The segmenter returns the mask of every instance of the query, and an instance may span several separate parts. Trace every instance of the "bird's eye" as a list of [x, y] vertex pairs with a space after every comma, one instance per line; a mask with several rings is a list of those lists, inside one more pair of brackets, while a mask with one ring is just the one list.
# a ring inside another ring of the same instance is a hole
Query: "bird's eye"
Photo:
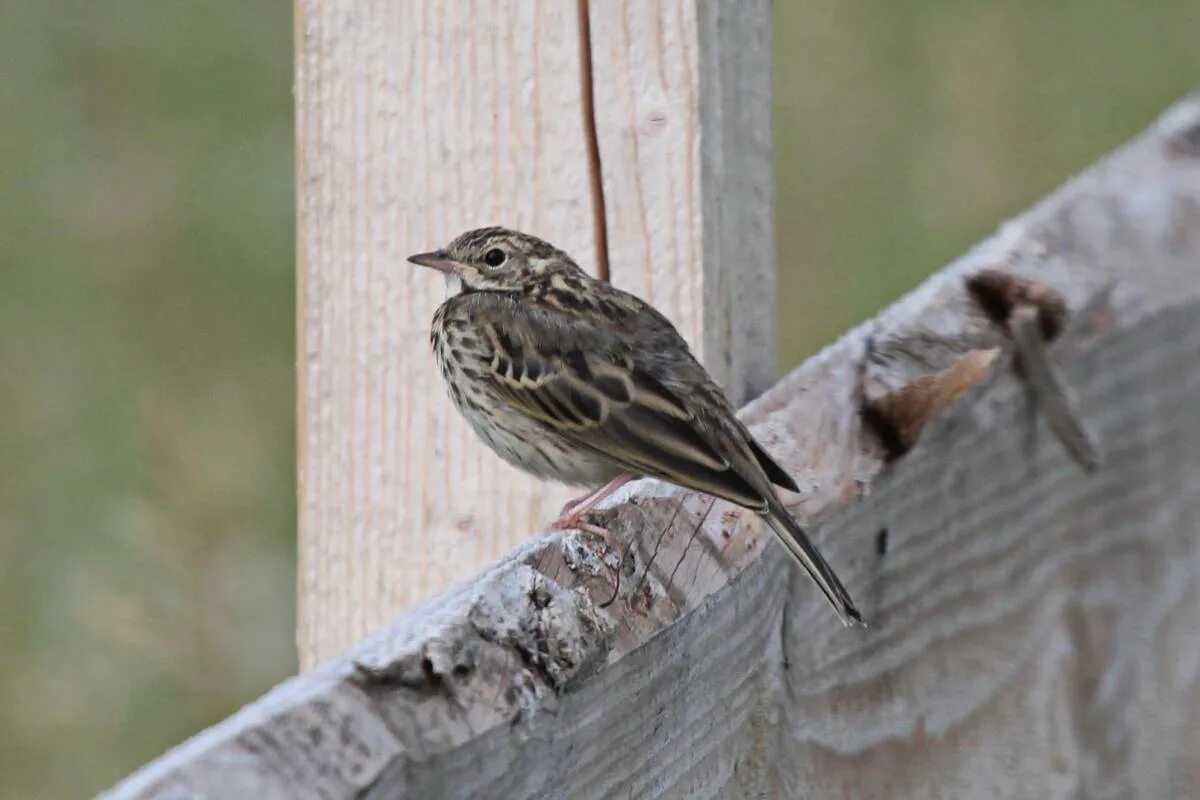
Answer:
[[498, 248], [494, 248], [487, 251], [484, 256], [484, 260], [486, 264], [492, 267], [497, 267], [504, 263], [506, 259], [506, 255], [504, 251]]

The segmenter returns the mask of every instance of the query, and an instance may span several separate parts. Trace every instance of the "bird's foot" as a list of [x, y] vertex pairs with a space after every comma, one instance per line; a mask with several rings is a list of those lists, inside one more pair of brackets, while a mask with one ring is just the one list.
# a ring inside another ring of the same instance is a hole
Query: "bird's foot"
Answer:
[[565, 514], [552, 522], [548, 525], [549, 530], [577, 530], [591, 533], [601, 538], [610, 549], [613, 545], [615, 540], [614, 533], [599, 525], [582, 520], [583, 513], [574, 515]]
[[621, 474], [602, 486], [564, 505], [558, 518], [549, 525], [549, 530], [579, 530], [595, 534], [603, 539], [607, 546], [612, 547], [615, 539], [614, 534], [604, 527], [583, 520], [583, 516], [598, 503], [629, 481], [633, 479], [633, 475]]

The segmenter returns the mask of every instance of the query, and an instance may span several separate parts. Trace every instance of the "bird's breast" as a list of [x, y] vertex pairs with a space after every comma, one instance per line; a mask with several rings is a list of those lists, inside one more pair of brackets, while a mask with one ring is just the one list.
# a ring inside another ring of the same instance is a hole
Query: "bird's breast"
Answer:
[[453, 400], [460, 409], [466, 412], [465, 405], [477, 405], [485, 401], [479, 396], [488, 386], [486, 370], [492, 357], [490, 344], [474, 326], [468, 318], [454, 312], [448, 302], [438, 309], [431, 332], [431, 345], [440, 370]]
[[431, 333], [431, 344], [448, 392], [456, 407], [479, 437], [503, 459], [532, 474], [574, 485], [599, 486], [621, 471], [607, 460], [579, 450], [543, 424], [514, 407], [497, 389], [491, 377], [492, 365], [496, 355], [492, 339], [471, 317], [455, 308], [452, 298], [437, 311]]

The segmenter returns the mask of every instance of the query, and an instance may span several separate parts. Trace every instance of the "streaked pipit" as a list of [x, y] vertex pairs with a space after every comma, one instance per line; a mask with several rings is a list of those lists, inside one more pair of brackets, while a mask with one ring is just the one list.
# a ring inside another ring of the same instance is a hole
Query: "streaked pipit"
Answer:
[[723, 393], [691, 353], [684, 339], [664, 316], [639, 298], [590, 277], [565, 253], [536, 237], [493, 226], [464, 233], [442, 250], [411, 256], [410, 261], [457, 277], [462, 288], [435, 311], [431, 334], [433, 349], [453, 401], [480, 437], [502, 458], [532, 474], [570, 484], [598, 488], [566, 508], [556, 527], [579, 526], [582, 513], [631, 477], [651, 476], [735, 503], [759, 513], [794, 558], [808, 572], [847, 625], [862, 619], [841, 582], [776, 494], [773, 484], [797, 492], [795, 482], [761, 447], [735, 415]]

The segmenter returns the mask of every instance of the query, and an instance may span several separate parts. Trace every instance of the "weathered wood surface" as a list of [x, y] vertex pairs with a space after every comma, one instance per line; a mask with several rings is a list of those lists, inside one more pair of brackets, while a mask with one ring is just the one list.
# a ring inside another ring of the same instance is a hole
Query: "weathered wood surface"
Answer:
[[[299, 402], [299, 648], [304, 667], [330, 657], [393, 619], [397, 612], [471, 574], [527, 537], [577, 491], [529, 479], [484, 449], [447, 401], [428, 346], [428, 324], [445, 291], [440, 280], [405, 263], [405, 256], [439, 246], [464, 229], [498, 223], [536, 233], [565, 248], [591, 269], [595, 244], [582, 115], [576, 4], [551, 0], [469, 4], [408, 0], [343, 3], [330, 0], [296, 0]], [[596, 121], [602, 162], [613, 282], [650, 300], [680, 327], [712, 371], [742, 400], [768, 387], [774, 374], [769, 2], [648, 2], [591, 3]]]
[[[1018, 219], [894, 306], [796, 370], [744, 411], [753, 428], [801, 479], [795, 509], [821, 525], [818, 540], [871, 621], [867, 631], [842, 629], [818, 594], [746, 513], [645, 480], [611, 502], [609, 524], [636, 541], [610, 606], [617, 555], [586, 536], [553, 533], [527, 543], [474, 579], [409, 613], [347, 655], [295, 679], [150, 765], [113, 791], [111, 798], [338, 798], [875, 797], [912, 798], [1195, 797], [1200, 789], [1200, 369], [1200, 95], [1173, 108], [1146, 134]], [[1052, 351], [1106, 457], [1104, 466], [1089, 474], [1054, 439], [1014, 370], [1007, 336], [968, 299], [964, 278], [994, 265], [1054, 287], [1070, 315]], [[981, 379], [922, 429], [914, 447], [889, 463], [881, 434], [859, 412], [865, 402], [961, 363], [985, 364]], [[997, 349], [991, 361], [961, 356]]]

